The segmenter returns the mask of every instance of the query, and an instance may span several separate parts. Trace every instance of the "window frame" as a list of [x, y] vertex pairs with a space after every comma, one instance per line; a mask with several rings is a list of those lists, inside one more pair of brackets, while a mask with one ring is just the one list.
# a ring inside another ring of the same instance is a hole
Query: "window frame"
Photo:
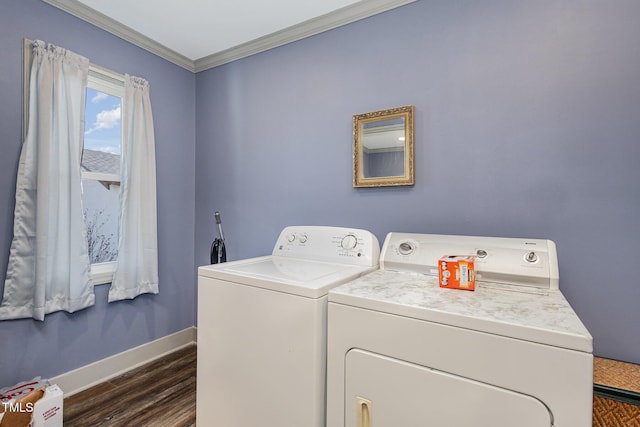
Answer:
[[[88, 88], [121, 98], [121, 118], [124, 112], [124, 76], [118, 74], [90, 63], [87, 85]], [[116, 261], [97, 263], [91, 263], [91, 275], [94, 285], [111, 283], [116, 265]], [[87, 180], [121, 182], [121, 176], [116, 174], [110, 174], [81, 171], [81, 180]], [[122, 143], [122, 128], [120, 142]]]

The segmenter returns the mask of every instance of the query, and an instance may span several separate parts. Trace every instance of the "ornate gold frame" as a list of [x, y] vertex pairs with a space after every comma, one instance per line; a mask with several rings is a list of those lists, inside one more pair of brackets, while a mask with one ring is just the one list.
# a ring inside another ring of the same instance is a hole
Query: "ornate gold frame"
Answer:
[[[414, 106], [411, 105], [356, 115], [353, 116], [353, 187], [409, 186], [415, 184], [414, 155]], [[404, 135], [405, 139], [404, 148], [404, 174], [396, 176], [368, 177], [364, 177], [364, 170], [363, 161], [364, 155], [363, 126], [369, 123], [394, 119], [397, 118], [404, 118]]]

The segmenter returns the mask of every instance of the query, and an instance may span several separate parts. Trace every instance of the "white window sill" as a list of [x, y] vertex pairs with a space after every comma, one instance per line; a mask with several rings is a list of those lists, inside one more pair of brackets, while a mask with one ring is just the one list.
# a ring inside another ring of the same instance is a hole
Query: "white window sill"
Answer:
[[94, 285], [98, 285], [107, 284], [112, 282], [113, 276], [115, 269], [116, 261], [112, 262], [98, 263], [91, 265], [91, 275]]

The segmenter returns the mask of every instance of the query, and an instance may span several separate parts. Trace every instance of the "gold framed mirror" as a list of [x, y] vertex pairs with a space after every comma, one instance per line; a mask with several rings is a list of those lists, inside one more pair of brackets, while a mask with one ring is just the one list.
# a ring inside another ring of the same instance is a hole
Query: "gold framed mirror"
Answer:
[[401, 107], [366, 113], [353, 116], [353, 187], [409, 186], [415, 184], [414, 157], [414, 105]]

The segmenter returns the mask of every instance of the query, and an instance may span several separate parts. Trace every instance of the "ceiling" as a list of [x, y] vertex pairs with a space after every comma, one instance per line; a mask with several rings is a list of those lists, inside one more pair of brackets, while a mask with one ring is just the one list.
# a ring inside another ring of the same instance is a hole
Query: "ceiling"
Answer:
[[42, 0], [192, 71], [197, 72], [325, 31], [415, 1], [411, 0], [202, 0], [184, 0], [178, 1], [156, 0]]

